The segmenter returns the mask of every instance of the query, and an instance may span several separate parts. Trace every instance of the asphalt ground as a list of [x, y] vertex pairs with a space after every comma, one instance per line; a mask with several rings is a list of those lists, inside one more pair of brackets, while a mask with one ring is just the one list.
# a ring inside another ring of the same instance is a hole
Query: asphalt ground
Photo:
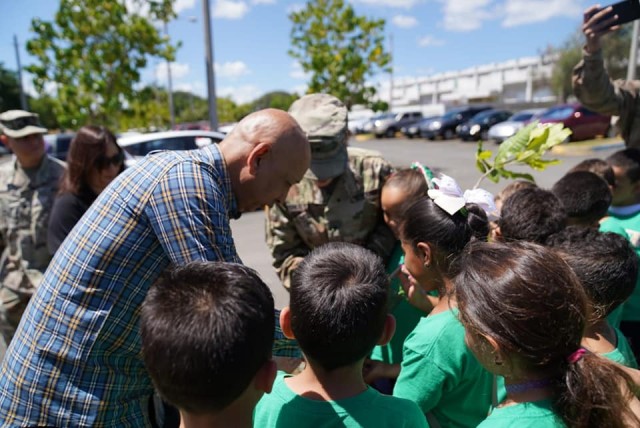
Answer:
[[[382, 139], [375, 139], [359, 136], [351, 139], [350, 145], [378, 151], [397, 168], [408, 167], [413, 161], [418, 161], [435, 170], [454, 177], [458, 182], [463, 190], [472, 187], [481, 175], [475, 166], [475, 155], [477, 143], [454, 140], [445, 141], [441, 140], [433, 141], [422, 139], [406, 139], [402, 138]], [[232, 222], [232, 228], [237, 249], [244, 263], [257, 270], [263, 279], [271, 287], [277, 307], [285, 306], [288, 302], [288, 293], [282, 286], [272, 266], [272, 260], [264, 240], [264, 212], [245, 213], [240, 219]], [[572, 167], [584, 159], [595, 157], [604, 158], [623, 147], [620, 139], [600, 139], [583, 142], [567, 143], [557, 147], [546, 157], [560, 160], [561, 164], [548, 167], [545, 171], [532, 171], [527, 168], [514, 168], [515, 170], [528, 172], [532, 174], [539, 186], [549, 188]], [[480, 187], [495, 193], [501, 190], [508, 182], [502, 181], [496, 184], [485, 179]], [[486, 143], [484, 148], [495, 151], [499, 147], [492, 143]]]

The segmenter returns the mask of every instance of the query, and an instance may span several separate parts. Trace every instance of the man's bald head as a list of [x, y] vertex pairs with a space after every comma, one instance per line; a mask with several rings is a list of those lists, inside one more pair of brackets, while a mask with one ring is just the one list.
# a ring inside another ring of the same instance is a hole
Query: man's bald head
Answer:
[[220, 144], [220, 149], [227, 164], [240, 210], [247, 211], [279, 201], [283, 201], [290, 186], [300, 181], [309, 167], [311, 156], [309, 143], [304, 133], [296, 121], [285, 111], [274, 109], [266, 109], [250, 114], [238, 123], [230, 133]]

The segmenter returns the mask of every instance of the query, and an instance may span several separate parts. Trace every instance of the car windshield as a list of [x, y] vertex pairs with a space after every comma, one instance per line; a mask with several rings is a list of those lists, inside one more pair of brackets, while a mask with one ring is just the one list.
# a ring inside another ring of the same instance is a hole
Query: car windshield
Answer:
[[473, 117], [469, 122], [474, 123], [478, 124], [486, 122], [489, 118], [497, 113], [498, 112], [492, 111], [487, 111], [485, 112], [479, 113]]
[[508, 119], [510, 121], [523, 122], [531, 119], [534, 115], [534, 113], [530, 112], [520, 112], [515, 114]]
[[455, 109], [457, 110], [452, 110], [446, 113], [445, 114], [442, 118], [443, 121], [447, 121], [453, 119], [463, 111], [463, 109]]
[[545, 112], [540, 116], [540, 119], [564, 119], [573, 114], [574, 108], [570, 106], [563, 106], [559, 107], [555, 107], [551, 108]]
[[373, 120], [381, 120], [395, 117], [395, 114], [393, 113], [385, 113], [374, 117]]

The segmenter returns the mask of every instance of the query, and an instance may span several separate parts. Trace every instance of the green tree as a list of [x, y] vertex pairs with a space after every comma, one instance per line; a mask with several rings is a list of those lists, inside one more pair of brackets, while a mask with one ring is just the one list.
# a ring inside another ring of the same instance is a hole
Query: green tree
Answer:
[[[562, 47], [555, 50], [558, 55], [558, 58], [554, 65], [551, 78], [551, 85], [554, 93], [564, 101], [573, 93], [571, 81], [572, 77], [572, 70], [582, 58], [584, 39], [583, 32], [579, 29], [566, 40]], [[606, 67], [611, 78], [616, 79], [626, 77], [631, 39], [631, 30], [630, 26], [625, 26], [611, 34], [606, 36], [602, 39], [603, 55]]]
[[258, 110], [268, 108], [274, 108], [283, 110], [287, 111], [293, 102], [298, 99], [298, 95], [294, 93], [293, 94], [283, 91], [273, 91], [263, 95], [257, 99], [253, 103], [253, 110]]
[[342, 0], [319, 0], [307, 2], [305, 8], [288, 16], [293, 24], [291, 32], [291, 47], [289, 54], [301, 64], [303, 71], [311, 73], [311, 79], [308, 85], [308, 93], [322, 92], [331, 94], [342, 100], [349, 109], [356, 104], [371, 105], [377, 89], [365, 85], [366, 81], [378, 72], [388, 72], [391, 57], [384, 49], [384, 36], [385, 20], [381, 19], [377, 20], [357, 15], [351, 5]]
[[58, 100], [54, 97], [47, 95], [42, 95], [37, 98], [29, 98], [29, 103], [30, 111], [38, 114], [40, 123], [45, 127], [51, 130], [62, 129], [62, 127], [57, 118], [55, 111], [59, 109]]
[[[36, 18], [32, 20], [31, 29], [36, 36], [27, 43], [27, 51], [39, 61], [26, 69], [35, 75], [34, 85], [40, 93], [47, 83], [54, 83], [57, 101], [55, 112], [62, 126], [74, 128], [89, 122], [98, 121], [117, 128], [118, 113], [128, 105], [135, 105], [137, 96], [134, 86], [140, 79], [140, 72], [147, 64], [148, 59], [153, 56], [171, 60], [175, 50], [152, 24], [151, 20], [168, 20], [173, 16], [172, 0], [132, 0], [125, 4], [125, 0], [61, 0], [59, 8], [52, 23]], [[142, 8], [148, 9], [144, 14], [128, 9], [127, 4], [133, 9]], [[149, 107], [140, 105], [141, 109]]]
[[17, 73], [6, 68], [0, 62], [0, 112], [12, 109], [17, 109], [21, 108], [20, 101], [20, 91], [19, 82], [17, 77]]

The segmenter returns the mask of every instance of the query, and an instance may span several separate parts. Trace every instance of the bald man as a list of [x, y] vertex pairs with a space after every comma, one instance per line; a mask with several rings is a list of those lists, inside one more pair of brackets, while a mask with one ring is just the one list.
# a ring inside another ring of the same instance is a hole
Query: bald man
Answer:
[[192, 151], [155, 153], [124, 172], [105, 189], [58, 250], [31, 302], [4, 360], [0, 377], [0, 418], [5, 426], [144, 426], [150, 425], [149, 404], [153, 388], [140, 356], [138, 322], [140, 307], [149, 287], [168, 265], [211, 260], [239, 262], [229, 224], [230, 218], [238, 218], [241, 212], [284, 201], [290, 186], [301, 180], [310, 163], [310, 146], [298, 124], [285, 111], [263, 110], [247, 117], [219, 144]]

